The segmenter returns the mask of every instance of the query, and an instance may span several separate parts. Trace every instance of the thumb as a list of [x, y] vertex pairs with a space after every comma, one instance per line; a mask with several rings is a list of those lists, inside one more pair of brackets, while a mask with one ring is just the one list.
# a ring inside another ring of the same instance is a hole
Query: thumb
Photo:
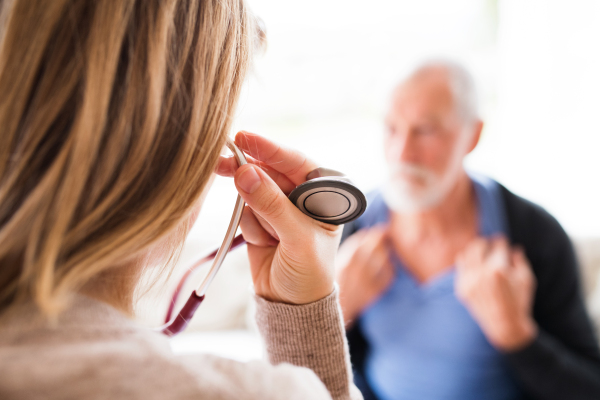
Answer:
[[489, 254], [489, 260], [491, 264], [497, 267], [504, 268], [510, 265], [511, 258], [511, 254], [509, 246], [507, 240], [503, 237], [498, 237], [492, 240], [492, 249]]
[[517, 268], [518, 269], [527, 269], [529, 268], [529, 264], [524, 252], [524, 250], [520, 247], [516, 247], [511, 253], [511, 259], [513, 266]]
[[280, 238], [289, 237], [295, 232], [297, 233], [299, 218], [306, 217], [289, 200], [273, 180], [259, 167], [250, 164], [246, 164], [237, 169], [234, 179], [236, 187], [240, 195], [252, 210], [270, 224], [277, 233]]

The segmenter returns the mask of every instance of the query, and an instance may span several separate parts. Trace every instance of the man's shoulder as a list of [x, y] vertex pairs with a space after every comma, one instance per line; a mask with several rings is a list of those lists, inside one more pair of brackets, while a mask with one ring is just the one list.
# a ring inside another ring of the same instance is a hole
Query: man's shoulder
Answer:
[[505, 203], [509, 229], [509, 236], [512, 243], [521, 246], [525, 251], [538, 283], [538, 295], [544, 297], [547, 304], [553, 303], [556, 299], [551, 301], [547, 298], [556, 297], [562, 287], [576, 287], [578, 283], [578, 264], [574, 249], [569, 237], [558, 221], [542, 207], [513, 193], [501, 185], [501, 192]]
[[501, 184], [498, 184], [500, 189], [500, 193], [503, 200], [509, 227], [509, 235], [514, 242], [544, 243], [547, 245], [558, 242], [568, 241], [568, 236], [556, 218], [541, 206], [512, 192]]

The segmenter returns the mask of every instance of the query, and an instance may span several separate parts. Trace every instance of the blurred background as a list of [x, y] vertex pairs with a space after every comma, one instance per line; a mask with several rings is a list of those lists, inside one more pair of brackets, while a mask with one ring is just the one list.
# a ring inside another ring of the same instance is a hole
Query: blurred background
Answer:
[[[596, 290], [600, 265], [600, 81], [600, 0], [391, 0], [305, 0], [299, 3], [275, 0], [248, 0], [248, 4], [266, 25], [268, 41], [267, 53], [257, 57], [236, 114], [234, 129], [255, 132], [302, 151], [321, 165], [343, 171], [366, 192], [382, 184], [384, 167], [382, 152], [383, 118], [391, 90], [411, 66], [429, 58], [449, 58], [464, 64], [476, 78], [485, 126], [481, 143], [467, 160], [468, 168], [491, 176], [516, 193], [542, 205], [559, 220], [575, 242], [584, 266], [583, 276], [590, 312], [600, 321], [600, 293]], [[191, 331], [173, 340], [174, 350], [184, 352], [207, 351], [240, 359], [260, 357], [261, 343], [252, 331], [251, 286], [244, 249], [231, 253], [193, 322]], [[220, 244], [237, 195], [231, 180], [217, 178], [171, 280], [144, 296], [138, 313], [140, 320], [150, 326], [159, 324], [173, 286], [191, 263]]]

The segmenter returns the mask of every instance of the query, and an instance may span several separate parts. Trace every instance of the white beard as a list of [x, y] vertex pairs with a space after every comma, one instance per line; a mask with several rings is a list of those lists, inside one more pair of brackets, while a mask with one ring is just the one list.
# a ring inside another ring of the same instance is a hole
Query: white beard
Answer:
[[443, 176], [439, 176], [432, 171], [424, 167], [413, 164], [401, 163], [390, 163], [388, 171], [388, 176], [384, 185], [382, 192], [385, 202], [392, 211], [400, 213], [415, 213], [425, 211], [438, 205], [443, 201], [450, 190], [455, 179], [453, 179], [455, 174], [451, 171]]

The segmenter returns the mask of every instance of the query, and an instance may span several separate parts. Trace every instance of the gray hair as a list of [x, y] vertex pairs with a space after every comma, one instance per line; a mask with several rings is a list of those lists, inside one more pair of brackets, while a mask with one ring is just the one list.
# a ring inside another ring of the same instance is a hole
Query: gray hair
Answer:
[[434, 59], [421, 63], [412, 70], [404, 81], [405, 82], [420, 75], [426, 74], [432, 70], [442, 70], [448, 74], [449, 82], [453, 95], [454, 102], [458, 115], [465, 124], [469, 124], [480, 118], [478, 103], [478, 97], [474, 79], [470, 72], [462, 65], [452, 60], [440, 59]]

